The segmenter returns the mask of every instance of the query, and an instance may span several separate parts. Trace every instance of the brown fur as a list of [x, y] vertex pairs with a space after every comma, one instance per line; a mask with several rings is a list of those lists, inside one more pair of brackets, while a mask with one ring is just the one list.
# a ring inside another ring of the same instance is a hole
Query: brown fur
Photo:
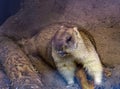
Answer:
[[[53, 43], [50, 43], [54, 40], [55, 41], [58, 41], [54, 39], [59, 39], [63, 41], [61, 42], [63, 42], [67, 39], [62, 38], [64, 39], [61, 38], [64, 37], [66, 34], [67, 30], [63, 30], [63, 31], [59, 29], [65, 28], [64, 29], [76, 27], [77, 25], [69, 23], [57, 23], [59, 24], [50, 25], [46, 28], [41, 31], [42, 32], [42, 31], [47, 34], [48, 34], [50, 35], [46, 36], [45, 36], [44, 40], [46, 41], [44, 45], [42, 46], [43, 45], [39, 43], [43, 43], [44, 41], [39, 39], [39, 38], [43, 38], [44, 37], [43, 34], [44, 33], [40, 33], [36, 36], [32, 38], [36, 40], [34, 41], [38, 43], [35, 44], [37, 44], [37, 48], [39, 48], [38, 50], [40, 53], [39, 55], [43, 57], [47, 63], [52, 64], [52, 66], [56, 67], [58, 65], [54, 64], [55, 60], [51, 57], [51, 52], [55, 53], [51, 50], [51, 44]], [[93, 44], [95, 44], [93, 37], [87, 32], [83, 29], [79, 27], [79, 29], [78, 27], [79, 31], [83, 38], [86, 46], [89, 51], [94, 50], [90, 48], [92, 47], [94, 48]], [[45, 54], [47, 53], [45, 53], [46, 51], [49, 52], [46, 56]], [[52, 30], [53, 31], [55, 32], [53, 36], [53, 34]], [[63, 59], [67, 60], [67, 58], [65, 58]], [[42, 53], [43, 51], [44, 51], [45, 52], [44, 53]], [[52, 33], [49, 34], [49, 33], [50, 32]], [[56, 36], [56, 37], [54, 36], [55, 34]], [[58, 45], [60, 44], [58, 43], [57, 45]], [[59, 49], [60, 46], [58, 46]], [[62, 65], [67, 65], [65, 64], [64, 64]], [[54, 42], [56, 43], [58, 42], [56, 42]], [[91, 43], [92, 41], [92, 45]], [[48, 45], [49, 43], [49, 47]], [[46, 47], [44, 46], [46, 45]], [[48, 48], [46, 49], [44, 48]], [[63, 60], [62, 58], [61, 60]], [[72, 63], [71, 65], [73, 65]], [[71, 69], [70, 67], [69, 69]], [[62, 32], [59, 32], [60, 31]], [[49, 36], [49, 39], [48, 37]], [[86, 37], [87, 36], [89, 37]], [[45, 51], [44, 50], [47, 50]], [[57, 55], [56, 56], [57, 58]]]
[[77, 76], [79, 82], [81, 83], [82, 89], [94, 89], [94, 85], [87, 80], [84, 70], [81, 68], [80, 67], [76, 73], [76, 77]]
[[[30, 81], [31, 81], [30, 84], [33, 81], [34, 83], [35, 81], [36, 85], [39, 80], [32, 80], [38, 78], [37, 74], [34, 70], [32, 65], [29, 61], [29, 58], [25, 55], [39, 55], [39, 57], [43, 58], [45, 62], [46, 62], [51, 65], [51, 66], [55, 68], [56, 66], [53, 59], [51, 55], [52, 51], [52, 43], [51, 43], [54, 38], [53, 38], [55, 34], [60, 28], [61, 26], [65, 26], [66, 28], [71, 27], [77, 26], [76, 24], [70, 23], [58, 23], [54, 24], [51, 24], [43, 28], [42, 29], [40, 32], [31, 38], [18, 40], [16, 45], [13, 40], [8, 39], [10, 38], [14, 38], [13, 36], [5, 35], [8, 36], [4, 38], [4, 35], [1, 39], [1, 48], [0, 50], [3, 54], [3, 50], [5, 52], [2, 56], [2, 53], [0, 56], [5, 57], [1, 61], [6, 69], [7, 74], [10, 78], [10, 80], [12, 80], [14, 88], [15, 86], [24, 87], [21, 85], [18, 85], [21, 83], [22, 84], [23, 80], [27, 78], [23, 76], [25, 75], [24, 74], [28, 76], [29, 75], [31, 76]], [[41, 86], [41, 84], [38, 84], [38, 86]], [[84, 37], [84, 32], [83, 35]], [[17, 40], [16, 38], [15, 41]], [[8, 47], [7, 49], [5, 48]], [[80, 30], [82, 30], [81, 28]]]

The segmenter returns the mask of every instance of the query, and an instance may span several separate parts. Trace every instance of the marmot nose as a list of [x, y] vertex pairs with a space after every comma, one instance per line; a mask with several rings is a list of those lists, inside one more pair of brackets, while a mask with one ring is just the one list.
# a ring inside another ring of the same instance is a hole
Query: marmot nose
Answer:
[[64, 57], [67, 53], [63, 51], [58, 51], [57, 53], [62, 57]]

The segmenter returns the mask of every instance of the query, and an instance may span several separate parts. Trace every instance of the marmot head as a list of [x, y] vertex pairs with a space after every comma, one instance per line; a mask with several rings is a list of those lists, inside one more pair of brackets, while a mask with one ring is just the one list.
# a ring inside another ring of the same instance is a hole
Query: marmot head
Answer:
[[78, 33], [77, 27], [69, 27], [61, 26], [59, 30], [58, 30], [53, 38], [52, 43], [52, 45], [57, 53], [58, 54], [62, 57], [66, 56], [66, 55], [70, 54], [70, 51], [72, 51], [77, 48], [77, 46], [78, 40], [77, 42], [78, 38], [77, 40], [78, 36], [79, 32]]

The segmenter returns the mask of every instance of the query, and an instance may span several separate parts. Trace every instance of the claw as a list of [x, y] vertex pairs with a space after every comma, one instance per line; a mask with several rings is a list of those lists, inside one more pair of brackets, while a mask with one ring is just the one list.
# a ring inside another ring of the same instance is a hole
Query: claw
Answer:
[[104, 71], [105, 77], [109, 77], [108, 78], [112, 76], [112, 72], [107, 68], [104, 68]]

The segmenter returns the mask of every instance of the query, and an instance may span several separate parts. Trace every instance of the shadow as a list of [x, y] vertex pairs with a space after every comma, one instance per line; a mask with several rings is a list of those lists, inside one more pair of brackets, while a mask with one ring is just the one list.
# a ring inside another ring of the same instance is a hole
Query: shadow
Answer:
[[[8, 18], [2, 26], [1, 33], [10, 37], [17, 39], [17, 40], [23, 38], [28, 38], [39, 32], [41, 27], [47, 24], [52, 23], [54, 19], [59, 19], [60, 16], [64, 14], [65, 11], [64, 11], [67, 5], [69, 0], [23, 0], [22, 3], [22, 5], [19, 11], [12, 17]], [[14, 9], [14, 11], [17, 10], [15, 11], [19, 10], [14, 8], [12, 10]], [[16, 4], [19, 4], [18, 3], [17, 1]], [[17, 5], [15, 5], [16, 7], [17, 7]], [[20, 6], [18, 5], [18, 6], [18, 7]]]
[[2, 25], [2, 24], [6, 19], [12, 15], [14, 15], [20, 8], [20, 4], [21, 0], [0, 0], [0, 25]]

